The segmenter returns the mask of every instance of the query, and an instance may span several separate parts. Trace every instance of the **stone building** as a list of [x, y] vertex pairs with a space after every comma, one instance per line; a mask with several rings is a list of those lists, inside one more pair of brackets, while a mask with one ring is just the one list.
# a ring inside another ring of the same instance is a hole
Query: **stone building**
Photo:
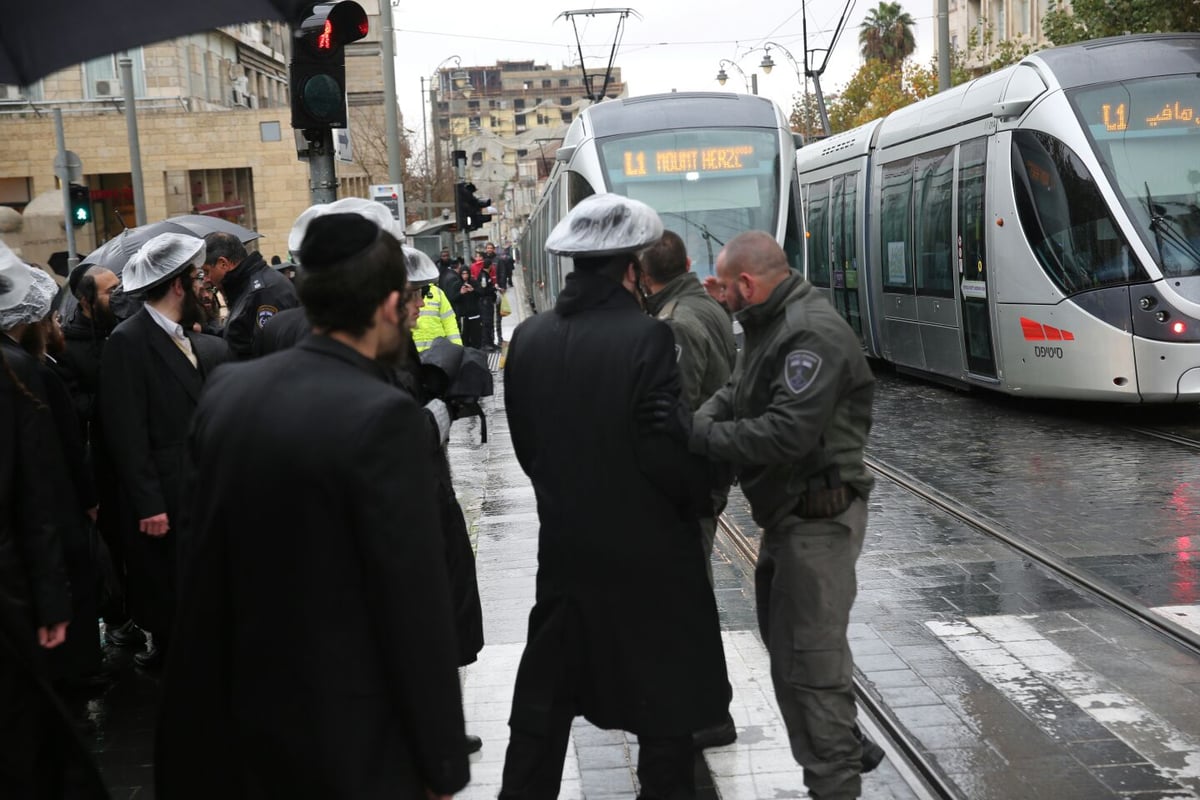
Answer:
[[[299, 159], [290, 119], [288, 77], [291, 37], [285, 24], [266, 22], [231, 26], [146, 46], [127, 52], [132, 61], [147, 222], [189, 213], [212, 214], [260, 231], [263, 254], [287, 256], [287, 235], [297, 215], [310, 204], [308, 165]], [[26, 214], [21, 232], [5, 231], [4, 240], [21, 249], [25, 259], [44, 263], [52, 252], [66, 250], [58, 184], [53, 166], [56, 150], [53, 109], [62, 108], [66, 145], [82, 162], [83, 181], [91, 190], [94, 223], [76, 229], [76, 249], [81, 256], [135, 222], [130, 154], [118, 57], [114, 54], [68, 68], [26, 87], [0, 86], [0, 204]], [[347, 48], [347, 79], [351, 105], [382, 104], [378, 0], [358, 0], [371, 17], [371, 35]], [[367, 196], [368, 177], [356, 163], [338, 162], [339, 196]]]
[[[1070, 11], [1070, 0], [949, 0], [949, 19], [951, 47], [968, 54], [967, 68], [978, 68], [989, 62], [996, 55], [999, 44], [1006, 41], [1032, 45], [1036, 50], [1049, 46], [1042, 29], [1042, 19], [1054, 6]], [[937, 5], [934, 1], [934, 20]]]

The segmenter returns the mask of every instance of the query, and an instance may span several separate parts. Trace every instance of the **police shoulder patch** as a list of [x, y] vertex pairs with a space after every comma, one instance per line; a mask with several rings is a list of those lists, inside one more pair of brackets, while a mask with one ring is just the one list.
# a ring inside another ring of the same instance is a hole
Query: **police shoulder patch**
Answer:
[[278, 312], [278, 308], [271, 305], [261, 305], [257, 308], [256, 315], [257, 323], [259, 328], [262, 328], [268, 320]]
[[797, 350], [789, 353], [786, 358], [784, 376], [788, 388], [795, 394], [799, 394], [811, 386], [818, 374], [822, 361], [819, 355], [807, 350]]

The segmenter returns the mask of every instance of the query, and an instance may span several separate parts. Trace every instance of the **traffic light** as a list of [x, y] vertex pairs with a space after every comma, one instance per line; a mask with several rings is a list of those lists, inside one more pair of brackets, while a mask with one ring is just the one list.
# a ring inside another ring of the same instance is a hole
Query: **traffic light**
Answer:
[[484, 213], [485, 209], [491, 205], [491, 200], [486, 198], [479, 198], [475, 197], [476, 186], [470, 182], [456, 184], [456, 223], [459, 231], [468, 231], [480, 229], [484, 224], [492, 219], [491, 215]]
[[77, 184], [70, 184], [69, 191], [71, 219], [73, 226], [81, 227], [92, 222], [92, 210], [89, 187]]
[[343, 128], [347, 126], [346, 104], [345, 45], [363, 38], [369, 31], [368, 17], [362, 7], [351, 0], [312, 5], [310, 12], [293, 32], [294, 43], [289, 75], [293, 129]]

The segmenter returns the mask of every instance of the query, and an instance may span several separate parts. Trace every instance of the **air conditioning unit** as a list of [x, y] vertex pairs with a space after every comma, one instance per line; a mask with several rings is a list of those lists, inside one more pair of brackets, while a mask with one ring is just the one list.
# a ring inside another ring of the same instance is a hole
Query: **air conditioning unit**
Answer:
[[0, 84], [0, 100], [16, 100], [21, 98], [21, 90], [19, 86], [8, 84]]
[[109, 79], [100, 79], [93, 82], [93, 95], [97, 97], [108, 97], [115, 96], [119, 90], [119, 85], [117, 81]]

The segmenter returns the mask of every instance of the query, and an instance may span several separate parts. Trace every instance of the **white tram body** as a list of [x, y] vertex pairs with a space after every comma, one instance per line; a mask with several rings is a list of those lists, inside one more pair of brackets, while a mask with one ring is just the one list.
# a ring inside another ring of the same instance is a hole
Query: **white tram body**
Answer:
[[1195, 402], [1200, 400], [1200, 34], [1175, 34], [1106, 39], [1039, 52], [1014, 65], [899, 110], [881, 120], [803, 147], [796, 154], [807, 236], [806, 273], [858, 332], [868, 355], [952, 383], [1030, 396], [1126, 402]]
[[730, 93], [680, 92], [605, 101], [585, 108], [572, 123], [559, 150], [546, 186], [519, 241], [534, 310], [550, 309], [572, 264], [570, 258], [548, 255], [543, 242], [558, 221], [581, 200], [594, 193], [615, 192], [644, 202], [658, 211], [665, 227], [683, 237], [695, 273], [702, 278], [713, 273], [716, 255], [730, 238], [748, 229], [770, 232], [785, 249], [794, 268], [801, 269], [804, 259], [795, 162], [797, 142], [781, 109], [768, 98]]

